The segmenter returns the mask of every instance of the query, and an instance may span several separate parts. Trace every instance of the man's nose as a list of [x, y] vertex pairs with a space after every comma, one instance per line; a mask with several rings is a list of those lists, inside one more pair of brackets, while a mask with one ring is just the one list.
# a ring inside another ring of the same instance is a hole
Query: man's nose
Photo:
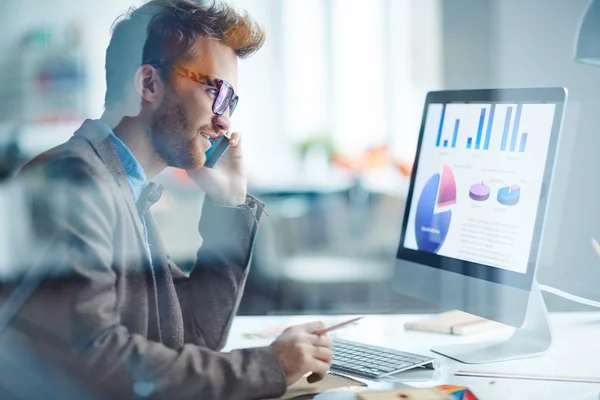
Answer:
[[214, 115], [213, 122], [214, 127], [218, 130], [219, 130], [219, 134], [222, 135], [226, 134], [229, 130], [230, 126], [230, 122], [229, 118], [226, 114], [228, 113], [228, 109], [223, 115]]

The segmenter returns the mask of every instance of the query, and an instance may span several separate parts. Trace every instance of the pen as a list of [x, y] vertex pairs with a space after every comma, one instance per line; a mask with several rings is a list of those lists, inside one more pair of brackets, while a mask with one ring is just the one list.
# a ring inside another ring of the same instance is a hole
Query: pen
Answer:
[[[315, 331], [314, 334], [318, 335], [322, 335], [327, 333], [338, 329], [364, 318], [364, 316], [356, 317], [342, 322], [320, 330]], [[307, 378], [308, 383], [315, 383], [323, 378], [320, 374], [311, 373]]]
[[332, 331], [336, 330], [361, 319], [365, 317], [363, 316], [359, 317], [353, 318], [326, 328], [319, 330], [318, 330], [313, 333], [317, 335], [322, 335]]

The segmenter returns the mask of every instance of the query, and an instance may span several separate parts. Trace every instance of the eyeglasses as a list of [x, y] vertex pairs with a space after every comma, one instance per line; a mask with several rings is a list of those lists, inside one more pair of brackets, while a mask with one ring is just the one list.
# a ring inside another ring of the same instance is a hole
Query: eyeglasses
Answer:
[[229, 107], [229, 115], [231, 116], [237, 105], [239, 98], [234, 92], [233, 87], [226, 81], [196, 72], [191, 71], [183, 67], [176, 66], [175, 68], [178, 75], [199, 83], [207, 83], [210, 85], [214, 85], [217, 91], [212, 107], [213, 114], [222, 115]]
[[[214, 100], [212, 106], [213, 113], [220, 116], [229, 108], [229, 116], [231, 117], [236, 107], [239, 100], [239, 96], [235, 94], [233, 87], [226, 81], [207, 75], [191, 71], [186, 68], [178, 66], [175, 66], [175, 70], [178, 75], [198, 83], [207, 84], [214, 87], [216, 91]], [[150, 62], [146, 64], [152, 65], [156, 68], [164, 67], [165, 63], [163, 62]]]

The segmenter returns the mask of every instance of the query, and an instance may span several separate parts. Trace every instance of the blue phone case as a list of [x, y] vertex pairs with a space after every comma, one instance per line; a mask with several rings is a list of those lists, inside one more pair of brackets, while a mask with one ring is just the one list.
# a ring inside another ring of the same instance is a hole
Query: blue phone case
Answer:
[[212, 146], [205, 152], [206, 156], [206, 161], [204, 165], [207, 167], [212, 168], [229, 147], [229, 138], [225, 136], [221, 136], [216, 139], [210, 139]]

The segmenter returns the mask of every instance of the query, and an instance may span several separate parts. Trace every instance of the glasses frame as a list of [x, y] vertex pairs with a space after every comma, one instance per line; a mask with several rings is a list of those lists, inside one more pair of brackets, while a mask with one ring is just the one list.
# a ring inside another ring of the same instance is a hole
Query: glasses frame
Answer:
[[[231, 117], [239, 101], [239, 96], [235, 92], [231, 84], [228, 82], [210, 75], [192, 71], [184, 67], [173, 65], [175, 72], [180, 76], [198, 83], [204, 83], [204, 81], [214, 82], [217, 92], [212, 105], [212, 112], [216, 115], [220, 116], [224, 114], [227, 109], [229, 109], [229, 117]], [[152, 61], [143, 64], [151, 65], [156, 68], [164, 70], [168, 63], [161, 61]], [[228, 100], [225, 107], [218, 107], [218, 100], [224, 96]]]

